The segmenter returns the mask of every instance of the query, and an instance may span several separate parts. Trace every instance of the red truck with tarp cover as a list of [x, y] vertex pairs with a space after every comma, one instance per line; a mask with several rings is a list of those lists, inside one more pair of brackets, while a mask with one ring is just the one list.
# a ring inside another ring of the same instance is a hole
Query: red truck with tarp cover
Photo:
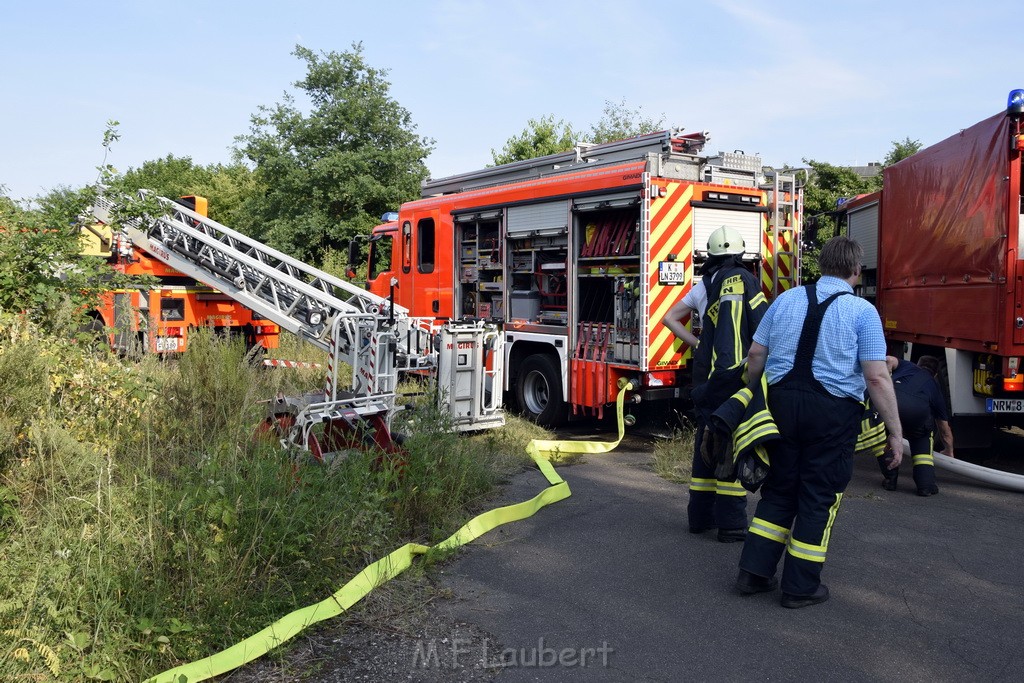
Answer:
[[923, 355], [935, 355], [941, 362], [940, 381], [948, 395], [954, 419], [958, 421], [957, 444], [971, 439], [970, 426], [989, 426], [998, 417], [1000, 423], [1020, 423], [1024, 417], [1024, 379], [1019, 362], [1024, 353], [1024, 234], [1022, 230], [1022, 154], [1024, 146], [1024, 91], [1013, 91], [1010, 107], [883, 170], [883, 191], [844, 204], [849, 233], [866, 246], [864, 294], [875, 296], [892, 353], [915, 360]]

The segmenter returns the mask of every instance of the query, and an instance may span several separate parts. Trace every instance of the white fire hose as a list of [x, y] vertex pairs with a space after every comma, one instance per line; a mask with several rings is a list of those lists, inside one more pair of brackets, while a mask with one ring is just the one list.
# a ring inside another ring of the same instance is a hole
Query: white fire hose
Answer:
[[[936, 465], [955, 473], [990, 485], [1018, 492], [1024, 492], [1024, 475], [1005, 472], [985, 467], [960, 460], [935, 452], [933, 456]], [[905, 453], [910, 453], [910, 447], [908, 442], [904, 439]]]

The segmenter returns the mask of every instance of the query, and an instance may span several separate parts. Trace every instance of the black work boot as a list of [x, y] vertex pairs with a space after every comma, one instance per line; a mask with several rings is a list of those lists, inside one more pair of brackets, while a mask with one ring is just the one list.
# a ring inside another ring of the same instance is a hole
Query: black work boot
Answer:
[[719, 529], [717, 536], [718, 542], [727, 543], [741, 542], [745, 540], [747, 533], [747, 528], [742, 528], [728, 529]]
[[815, 592], [810, 595], [795, 595], [783, 593], [781, 603], [784, 608], [797, 609], [822, 603], [829, 599], [829, 590], [827, 586], [820, 583]]
[[746, 596], [764, 592], [769, 592], [775, 590], [778, 585], [778, 580], [774, 578], [763, 577], [744, 570], [740, 569], [735, 585], [739, 593]]

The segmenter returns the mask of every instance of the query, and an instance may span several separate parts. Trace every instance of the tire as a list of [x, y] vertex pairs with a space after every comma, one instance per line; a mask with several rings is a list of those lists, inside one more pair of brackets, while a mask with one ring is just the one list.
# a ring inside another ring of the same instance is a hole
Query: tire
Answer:
[[544, 427], [554, 427], [560, 425], [566, 419], [567, 405], [562, 396], [562, 379], [559, 364], [554, 356], [547, 354], [534, 354], [524, 359], [517, 375], [515, 395], [522, 415], [528, 419]]

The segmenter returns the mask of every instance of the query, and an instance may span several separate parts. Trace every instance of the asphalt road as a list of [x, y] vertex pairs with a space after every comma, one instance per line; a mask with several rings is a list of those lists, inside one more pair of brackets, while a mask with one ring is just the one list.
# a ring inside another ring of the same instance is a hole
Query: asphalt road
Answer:
[[[1024, 662], [1020, 641], [1024, 615], [1024, 583], [1021, 579], [1024, 533], [1024, 495], [991, 489], [939, 471], [940, 495], [917, 498], [908, 467], [901, 476], [901, 491], [882, 491], [875, 463], [859, 460], [834, 528], [823, 580], [833, 590], [830, 602], [797, 611], [780, 607], [778, 592], [741, 598], [733, 589], [740, 544], [719, 544], [712, 534], [697, 536], [686, 533], [686, 489], [653, 474], [649, 445], [629, 439], [618, 451], [558, 470], [572, 488], [572, 497], [545, 508], [528, 520], [496, 529], [465, 548], [442, 572], [440, 580], [454, 596], [446, 607], [456, 619], [487, 635], [470, 661], [508, 665], [495, 670], [499, 681], [862, 680], [1020, 680]], [[500, 503], [527, 500], [547, 484], [537, 471], [517, 475], [504, 490]]]

